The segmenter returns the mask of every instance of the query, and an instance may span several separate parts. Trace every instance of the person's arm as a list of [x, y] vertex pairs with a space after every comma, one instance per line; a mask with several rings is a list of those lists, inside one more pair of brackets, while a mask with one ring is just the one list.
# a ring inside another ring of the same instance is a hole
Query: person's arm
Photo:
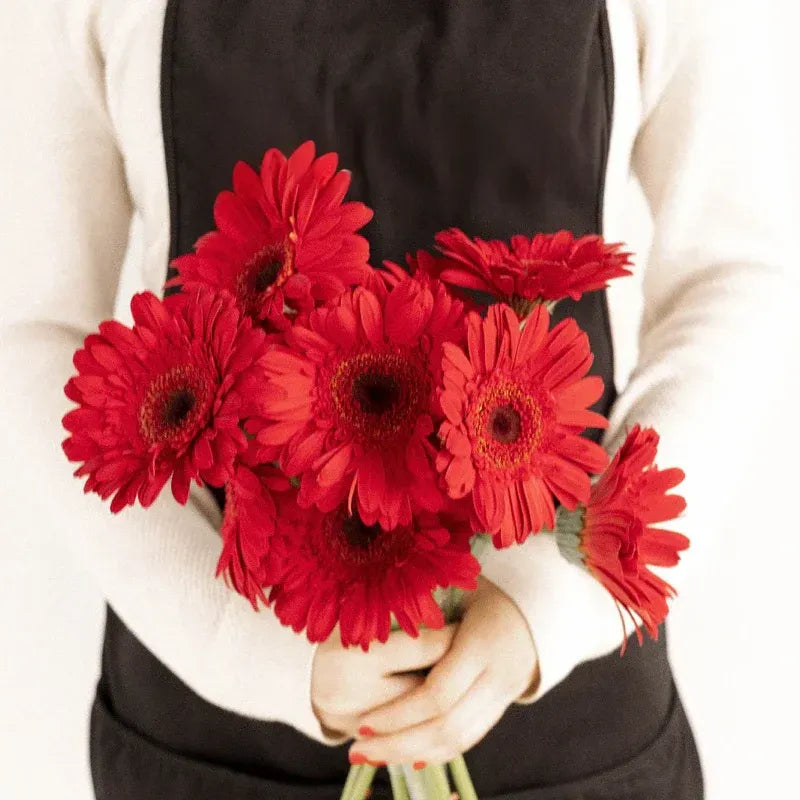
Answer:
[[86, 496], [59, 446], [65, 437], [60, 418], [71, 407], [62, 390], [72, 371], [72, 354], [101, 320], [112, 316], [131, 214], [123, 162], [105, 106], [103, 62], [93, 31], [92, 2], [42, 3], [4, 1], [2, 17], [3, 40], [23, 42], [32, 56], [21, 63], [11, 61], [17, 47], [0, 52], [7, 116], [0, 132], [3, 190], [0, 194], [0, 262], [3, 278], [0, 294], [0, 384], [3, 400], [0, 420], [0, 482], [7, 502], [25, 510], [26, 530], [3, 528], [4, 537], [51, 537], [55, 530], [74, 550], [112, 606], [143, 644], [201, 696], [220, 706], [251, 717], [285, 722], [320, 740], [325, 738], [310, 705], [310, 675], [314, 648], [304, 638], [281, 626], [269, 609], [258, 613], [213, 575], [220, 548], [215, 508], [206, 490], [195, 492], [188, 506], [182, 507], [166, 494], [151, 509], [131, 508], [116, 516], [94, 495]]
[[[654, 235], [644, 279], [644, 310], [637, 367], [614, 407], [604, 444], [614, 453], [633, 424], [653, 425], [661, 435], [658, 466], [681, 466], [688, 476], [680, 488], [688, 502], [688, 513], [675, 525], [693, 541], [682, 565], [662, 573], [680, 591], [691, 562], [705, 562], [720, 545], [718, 519], [756, 464], [758, 437], [780, 437], [781, 420], [770, 419], [771, 398], [781, 389], [787, 371], [796, 368], [798, 350], [796, 258], [790, 245], [796, 205], [789, 188], [790, 158], [783, 117], [783, 103], [794, 94], [793, 76], [779, 72], [772, 59], [770, 29], [777, 18], [741, 2], [681, 0], [645, 0], [637, 1], [643, 114], [632, 161], [653, 215]], [[620, 645], [621, 627], [609, 595], [593, 579], [561, 558], [551, 537], [534, 537], [521, 547], [488, 554], [483, 573], [513, 598], [529, 622], [540, 660], [541, 683], [525, 700], [535, 700], [568, 675], [580, 662], [605, 654]]]

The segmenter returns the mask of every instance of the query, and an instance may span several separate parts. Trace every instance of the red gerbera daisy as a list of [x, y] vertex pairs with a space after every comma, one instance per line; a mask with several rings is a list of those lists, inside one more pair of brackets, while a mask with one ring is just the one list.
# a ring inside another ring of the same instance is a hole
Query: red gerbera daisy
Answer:
[[[492, 293], [500, 300], [511, 304], [514, 295], [515, 283], [513, 274], [508, 274], [510, 267], [516, 269], [517, 265], [512, 265], [512, 257], [508, 244], [499, 240], [484, 240], [480, 238], [470, 238], [458, 227], [439, 232], [435, 237], [436, 244], [444, 257], [439, 258], [429, 257], [422, 263], [425, 269], [433, 271], [435, 275], [446, 283], [458, 288], [463, 288]], [[538, 288], [538, 283], [534, 283], [534, 288]]]
[[476, 528], [494, 534], [495, 546], [504, 547], [554, 524], [553, 494], [570, 509], [589, 499], [591, 473], [601, 472], [609, 461], [602, 447], [579, 435], [586, 427], [606, 427], [607, 419], [586, 409], [602, 395], [602, 378], [586, 375], [593, 361], [587, 337], [570, 318], [549, 329], [550, 315], [544, 306], [537, 305], [523, 330], [513, 311], [506, 304], [492, 305], [485, 320], [474, 314], [467, 316], [468, 357], [460, 346], [444, 344], [444, 374], [441, 407], [446, 417], [438, 432], [443, 448], [436, 461], [453, 499], [471, 494]]
[[314, 509], [300, 509], [292, 494], [278, 497], [277, 531], [273, 541], [285, 566], [283, 579], [271, 589], [269, 596], [278, 619], [298, 632], [306, 628], [308, 639], [314, 643], [326, 640], [338, 622], [343, 646], [359, 645], [366, 651], [372, 641], [386, 642], [391, 629], [392, 615], [409, 635], [417, 636], [420, 625], [438, 629], [444, 625], [443, 613], [432, 595], [435, 588], [453, 586], [468, 590], [475, 589], [480, 566], [470, 551], [471, 530], [466, 522], [425, 512], [415, 514], [408, 524], [386, 531], [376, 524], [369, 525], [343, 505], [327, 513]]
[[463, 309], [440, 282], [421, 283], [409, 277], [390, 291], [359, 288], [344, 293], [335, 304], [312, 311], [307, 326], [297, 323], [284, 334], [286, 346], [273, 349], [268, 366], [271, 384], [264, 427], [251, 426], [262, 445], [282, 447], [281, 466], [288, 475], [301, 475], [300, 504], [315, 504], [324, 511], [331, 511], [349, 498], [367, 525], [378, 522], [388, 529], [411, 522], [411, 504], [433, 511], [440, 509], [443, 497], [436, 480], [435, 449], [429, 438], [434, 431], [435, 388], [441, 369], [441, 346], [444, 341], [459, 341], [463, 336]]
[[259, 175], [244, 162], [237, 163], [233, 172], [233, 190], [220, 193], [214, 205], [214, 216], [217, 229], [198, 239], [194, 253], [181, 256], [173, 262], [179, 273], [168, 285], [180, 284], [188, 288], [199, 284], [227, 290], [235, 295], [241, 309], [254, 318], [282, 329], [289, 324], [284, 310], [298, 311], [334, 298], [348, 286], [363, 282], [370, 271], [368, 264], [369, 250], [366, 239], [354, 233], [371, 219], [373, 212], [360, 202], [342, 202], [350, 183], [350, 172], [337, 170], [337, 154], [329, 153], [315, 159], [315, 145], [309, 140], [287, 158], [277, 149], [266, 151]]
[[275, 531], [276, 507], [273, 492], [287, 492], [290, 487], [289, 480], [274, 466], [267, 464], [248, 466], [241, 462], [237, 467], [234, 477], [226, 485], [224, 514], [221, 532], [223, 545], [216, 572], [218, 577], [221, 573], [228, 584], [240, 594], [249, 600], [254, 609], [258, 609], [258, 600], [267, 603], [263, 588], [277, 582], [281, 573], [279, 560], [275, 555], [271, 546], [271, 538]]
[[520, 235], [512, 237], [510, 249], [503, 241], [471, 239], [459, 229], [451, 229], [437, 234], [436, 241], [445, 259], [434, 263], [438, 268], [441, 279], [450, 284], [492, 293], [512, 307], [521, 318], [527, 317], [536, 303], [543, 301], [553, 303], [566, 297], [578, 300], [583, 293], [606, 287], [610, 279], [631, 274], [626, 268], [631, 253], [621, 252], [621, 244], [606, 244], [601, 236], [591, 235], [575, 239], [572, 233], [565, 230], [552, 234], [538, 234], [531, 238]]
[[654, 465], [659, 439], [656, 431], [635, 426], [598, 482], [593, 486], [588, 504], [571, 513], [560, 508], [557, 531], [559, 547], [566, 557], [588, 569], [611, 593], [619, 608], [626, 610], [633, 620], [638, 639], [642, 641], [641, 629], [632, 614], [636, 613], [650, 635], [657, 639], [658, 627], [668, 613], [667, 598], [674, 596], [674, 589], [649, 569], [648, 565], [667, 567], [679, 563], [678, 553], [689, 546], [689, 540], [681, 534], [652, 526], [678, 517], [686, 507], [684, 497], [668, 493], [682, 482], [685, 474], [678, 468], [659, 470]]
[[[405, 258], [407, 267], [403, 268], [398, 264], [389, 260], [384, 260], [383, 269], [373, 270], [373, 280], [377, 280], [391, 289], [410, 275], [424, 284], [440, 280], [440, 274], [443, 268], [448, 262], [443, 258], [434, 256], [424, 250], [419, 250], [414, 254], [408, 253]], [[479, 311], [480, 307], [473, 297], [459, 286], [452, 285], [447, 288], [462, 304], [465, 312], [472, 311]]]
[[68, 381], [64, 393], [81, 407], [68, 413], [62, 422], [71, 435], [62, 445], [69, 460], [83, 462], [75, 476], [88, 476], [85, 489], [106, 498], [114, 494], [111, 509], [114, 513], [138, 500], [149, 507], [171, 476], [173, 493], [178, 502], [186, 503], [191, 480], [221, 486], [231, 477], [235, 455], [247, 445], [239, 422], [256, 409], [250, 403], [264, 382], [262, 364], [267, 352], [265, 335], [240, 314], [232, 298], [206, 290], [173, 296], [164, 302], [150, 293], [135, 294], [131, 302], [134, 324], [132, 329], [112, 320], [101, 323], [99, 333], [88, 336], [73, 360], [79, 374]]
[[[600, 235], [587, 235], [576, 239], [570, 231], [563, 230], [553, 234], [538, 234], [531, 238], [519, 235], [511, 238], [511, 250], [520, 266], [520, 286], [524, 286], [522, 276], [535, 274], [538, 279], [540, 297], [547, 301], [557, 301], [567, 297], [578, 300], [584, 293], [606, 288], [610, 280], [631, 274], [629, 269], [631, 253], [622, 251], [622, 243], [606, 243]], [[529, 295], [519, 294], [526, 299], [536, 299]]]

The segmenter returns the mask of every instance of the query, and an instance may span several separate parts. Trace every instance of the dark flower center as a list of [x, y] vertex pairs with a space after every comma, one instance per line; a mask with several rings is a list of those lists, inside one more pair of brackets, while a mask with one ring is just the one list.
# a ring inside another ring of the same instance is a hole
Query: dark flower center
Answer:
[[165, 427], [177, 427], [183, 422], [193, 409], [196, 403], [196, 398], [189, 388], [181, 388], [174, 392], [166, 401], [163, 416]]
[[546, 397], [518, 382], [509, 376], [499, 375], [482, 386], [473, 403], [467, 418], [467, 425], [473, 445], [473, 453], [481, 467], [503, 471], [529, 465], [541, 448], [547, 427], [548, 405]]
[[351, 548], [361, 550], [368, 550], [379, 536], [382, 530], [378, 524], [367, 526], [357, 515], [343, 519], [341, 526], [341, 533]]
[[342, 507], [337, 511], [327, 514], [320, 530], [321, 538], [315, 548], [327, 570], [329, 564], [337, 562], [360, 570], [368, 566], [372, 568], [393, 568], [404, 561], [414, 541], [413, 529], [404, 525], [389, 531], [382, 529], [379, 524], [367, 525], [356, 512], [349, 514], [346, 508]]
[[357, 376], [353, 382], [352, 395], [353, 399], [360, 407], [365, 414], [381, 414], [392, 409], [401, 400], [401, 391], [396, 379], [391, 375], [367, 372]]
[[140, 403], [138, 416], [139, 432], [150, 447], [167, 445], [176, 448], [186, 445], [200, 430], [205, 422], [213, 400], [214, 385], [207, 375], [192, 364], [176, 366], [154, 377], [144, 393]]
[[521, 429], [521, 419], [519, 413], [510, 405], [504, 405], [494, 409], [491, 415], [489, 423], [489, 428], [491, 435], [496, 441], [504, 444], [513, 443], [518, 439]]
[[265, 306], [276, 290], [283, 286], [294, 272], [294, 252], [288, 240], [271, 243], [254, 254], [243, 266], [236, 279], [235, 292], [240, 305], [248, 315], [257, 318], [262, 318], [266, 316]]
[[257, 293], [263, 293], [274, 283], [278, 276], [283, 265], [281, 261], [272, 261], [262, 266], [256, 275], [254, 281], [254, 288]]
[[426, 412], [430, 391], [430, 377], [420, 358], [413, 352], [364, 352], [342, 360], [335, 367], [328, 383], [330, 398], [341, 425], [346, 426], [362, 443], [385, 447], [400, 438], [412, 435], [419, 416]]

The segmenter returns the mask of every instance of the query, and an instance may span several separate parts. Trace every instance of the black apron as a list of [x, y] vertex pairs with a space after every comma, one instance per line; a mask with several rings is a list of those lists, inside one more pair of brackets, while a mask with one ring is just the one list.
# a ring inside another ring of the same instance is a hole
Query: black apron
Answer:
[[[171, 210], [171, 256], [189, 251], [198, 236], [213, 227], [212, 208], [216, 193], [230, 185], [233, 164], [241, 158], [256, 166], [269, 146], [288, 152], [312, 138], [321, 152], [336, 150], [353, 176], [350, 197], [371, 205], [376, 216], [365, 230], [376, 266], [386, 257], [400, 262], [407, 251], [431, 246], [434, 233], [451, 225], [487, 239], [567, 228], [578, 234], [600, 231], [613, 90], [613, 67], [605, 8], [599, 0], [191, 0], [169, 0], [163, 38], [162, 107]], [[98, 800], [281, 800], [337, 798], [348, 767], [346, 747], [323, 747], [286, 725], [243, 718], [203, 701], [154, 657], [108, 609], [100, 684], [91, 717], [91, 763]], [[673, 682], [663, 632], [659, 641], [583, 664], [534, 705], [511, 707], [494, 729], [466, 755], [480, 797], [530, 800], [699, 800], [703, 784], [693, 738]], [[573, 315], [589, 334], [595, 358], [593, 371], [604, 378], [607, 390], [595, 408], [607, 414], [614, 399], [612, 347], [604, 292], [559, 305], [556, 316]], [[373, 797], [389, 796], [385, 774], [378, 773]]]

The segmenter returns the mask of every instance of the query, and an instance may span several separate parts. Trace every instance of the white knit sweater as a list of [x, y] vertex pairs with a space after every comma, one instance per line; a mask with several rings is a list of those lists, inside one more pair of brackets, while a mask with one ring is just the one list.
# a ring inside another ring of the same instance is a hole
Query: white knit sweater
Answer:
[[[3, 103], [14, 111], [0, 130], [1, 197], [0, 290], [0, 484], [8, 502], [24, 508], [29, 530], [4, 530], [10, 538], [57, 530], [70, 545], [110, 603], [139, 639], [197, 693], [215, 704], [252, 717], [284, 721], [324, 741], [308, 697], [313, 646], [278, 623], [269, 609], [258, 614], [213, 576], [220, 546], [216, 508], [205, 490], [195, 491], [188, 507], [179, 507], [168, 494], [150, 510], [128, 509], [115, 518], [95, 496], [85, 497], [61, 451], [61, 418], [68, 406], [61, 389], [72, 370], [71, 355], [100, 320], [114, 315], [126, 321], [129, 295], [144, 288], [160, 292], [167, 262], [169, 218], [160, 111], [159, 69], [164, 0], [3, 0], [0, 75], [11, 76]], [[609, 240], [624, 240], [637, 252], [635, 276], [618, 281], [609, 292], [618, 397], [606, 442], [612, 451], [634, 422], [655, 426], [662, 435], [660, 465], [684, 467], [689, 510], [679, 526], [694, 542], [684, 564], [668, 575], [678, 589], [718, 543], [717, 509], [737, 490], [736, 476], [760, 434], [779, 430], [769, 414], [771, 393], [779, 390], [785, 348], [796, 340], [790, 198], [785, 166], [789, 147], [780, 122], [784, 88], [769, 60], [768, 31], [742, 2], [715, 0], [608, 0], [615, 71], [614, 118], [605, 192], [604, 233]], [[582, 661], [608, 653], [621, 642], [619, 617], [604, 590], [580, 570], [562, 560], [549, 537], [538, 537], [511, 551], [489, 553], [484, 573], [514, 599], [529, 622], [541, 659], [540, 697]]]

